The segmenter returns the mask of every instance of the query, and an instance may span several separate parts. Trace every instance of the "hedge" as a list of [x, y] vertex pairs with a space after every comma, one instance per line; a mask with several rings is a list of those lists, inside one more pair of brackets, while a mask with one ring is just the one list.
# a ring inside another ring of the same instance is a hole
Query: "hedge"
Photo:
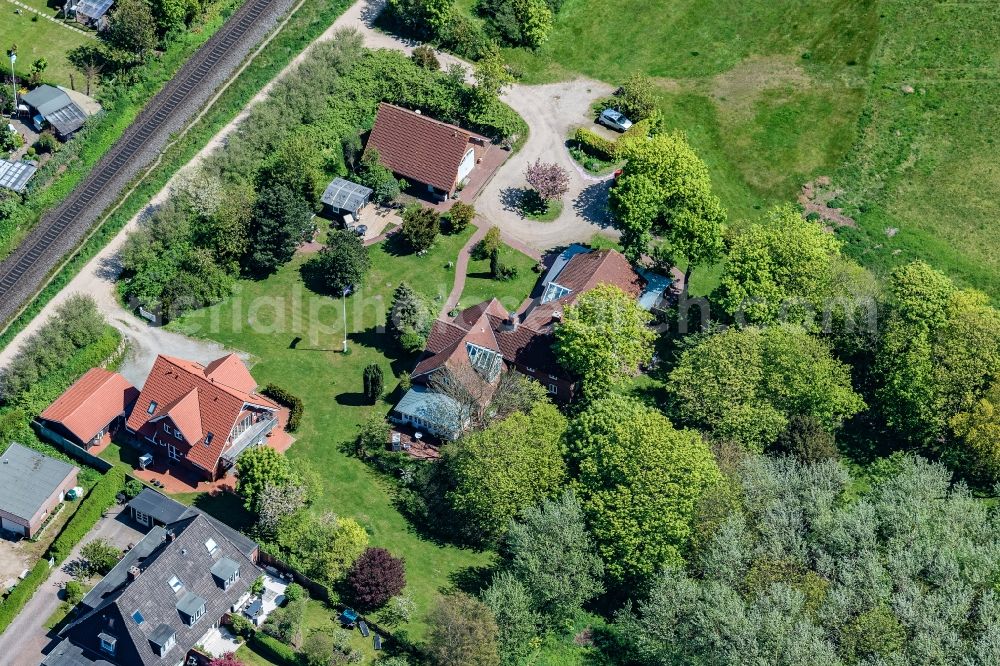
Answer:
[[576, 129], [573, 138], [585, 151], [591, 154], [595, 157], [609, 161], [613, 161], [617, 159], [617, 149], [616, 142], [605, 138], [587, 128], [582, 127]]
[[290, 415], [286, 426], [286, 430], [291, 431], [296, 431], [300, 423], [304, 408], [302, 400], [282, 387], [273, 384], [269, 384], [263, 389], [262, 394], [274, 400], [280, 404], [290, 409]]
[[0, 633], [6, 630], [40, 586], [48, 577], [50, 568], [47, 559], [43, 558], [37, 562], [24, 579], [20, 581], [7, 597], [0, 604]]
[[273, 664], [277, 666], [298, 666], [299, 663], [297, 655], [293, 649], [271, 637], [259, 631], [252, 634], [248, 639], [247, 644], [253, 651]]
[[94, 487], [82, 502], [80, 506], [64, 527], [62, 531], [50, 547], [49, 555], [54, 558], [57, 565], [62, 563], [69, 555], [74, 547], [90, 530], [105, 511], [115, 503], [117, 494], [124, 489], [125, 475], [123, 470], [119, 468], [111, 468]]

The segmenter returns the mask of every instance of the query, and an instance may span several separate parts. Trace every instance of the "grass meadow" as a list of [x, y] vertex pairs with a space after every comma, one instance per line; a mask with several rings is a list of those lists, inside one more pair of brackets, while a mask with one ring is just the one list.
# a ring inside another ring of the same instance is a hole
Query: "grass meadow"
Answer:
[[[17, 15], [18, 6], [5, 1], [0, 6], [0, 43], [3, 47], [3, 57], [0, 66], [6, 75], [3, 80], [9, 87], [10, 63], [5, 54], [13, 43], [18, 47], [16, 66], [17, 74], [25, 79], [29, 76], [31, 64], [38, 58], [45, 58], [49, 64], [42, 76], [47, 82], [67, 87], [71, 84], [70, 75], [75, 76], [76, 89], [85, 90], [83, 77], [73, 69], [66, 57], [67, 52], [81, 45], [96, 42], [93, 38], [68, 29], [23, 8]], [[30, 6], [54, 15], [54, 11], [50, 12], [40, 2], [32, 2]]]

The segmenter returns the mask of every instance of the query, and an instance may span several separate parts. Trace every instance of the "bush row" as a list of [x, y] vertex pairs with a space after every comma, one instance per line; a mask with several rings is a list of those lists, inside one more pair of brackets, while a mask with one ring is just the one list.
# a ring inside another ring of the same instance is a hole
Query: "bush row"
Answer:
[[289, 408], [290, 412], [286, 430], [291, 431], [297, 430], [301, 420], [304, 409], [302, 400], [285, 389], [272, 383], [267, 385], [263, 390], [262, 394]]
[[298, 666], [300, 663], [294, 650], [276, 639], [258, 631], [251, 634], [247, 641], [247, 645], [255, 652], [271, 663], [277, 666]]
[[118, 467], [109, 470], [85, 498], [76, 512], [70, 519], [49, 549], [49, 555], [54, 558], [57, 565], [62, 563], [69, 555], [75, 545], [87, 534], [103, 513], [115, 503], [117, 494], [124, 489], [125, 481], [125, 473]]
[[6, 630], [14, 619], [41, 585], [48, 577], [50, 568], [46, 559], [40, 559], [24, 579], [20, 581], [14, 589], [0, 604], [0, 633]]
[[617, 146], [616, 142], [608, 139], [587, 128], [581, 127], [576, 129], [573, 138], [587, 153], [604, 160], [613, 161], [617, 158]]

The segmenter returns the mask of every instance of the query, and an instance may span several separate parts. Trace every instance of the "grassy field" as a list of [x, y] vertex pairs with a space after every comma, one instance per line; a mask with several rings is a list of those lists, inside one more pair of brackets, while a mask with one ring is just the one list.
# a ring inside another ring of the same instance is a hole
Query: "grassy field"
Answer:
[[715, 186], [734, 219], [750, 217], [772, 202], [793, 200], [802, 184], [816, 175], [829, 175], [840, 163], [853, 142], [855, 126], [864, 98], [868, 60], [878, 27], [874, 0], [749, 0], [727, 10], [708, 11], [700, 0], [599, 2], [595, 0], [565, 0], [549, 40], [535, 52], [512, 48], [505, 53], [527, 82], [543, 82], [583, 75], [617, 84], [635, 70], [655, 78], [664, 96], [661, 108], [669, 126], [683, 130], [710, 167]]
[[[305, 290], [300, 275], [301, 257], [268, 279], [258, 282], [241, 282], [238, 294], [220, 305], [191, 314], [171, 325], [175, 330], [215, 339], [229, 347], [249, 351], [257, 361], [252, 373], [261, 384], [276, 382], [304, 399], [305, 417], [288, 455], [307, 459], [325, 479], [324, 492], [315, 509], [357, 518], [369, 532], [373, 544], [383, 546], [406, 559], [408, 590], [418, 605], [418, 617], [406, 630], [416, 639], [423, 635], [425, 615], [436, 595], [465, 569], [489, 564], [491, 555], [433, 543], [415, 532], [394, 505], [392, 486], [344, 450], [370, 412], [387, 413], [391, 400], [372, 407], [363, 404], [361, 374], [366, 365], [378, 362], [387, 376], [387, 391], [395, 387], [392, 377], [412, 369], [415, 359], [397, 352], [382, 328], [393, 289], [404, 279], [435, 303], [442, 303], [453, 283], [453, 268], [447, 267], [471, 234], [472, 228], [461, 234], [441, 237], [434, 249], [422, 257], [400, 251], [390, 240], [372, 248], [373, 269], [364, 288], [347, 301], [349, 354], [340, 354], [344, 334], [342, 302]], [[292, 348], [294, 338], [301, 340]]]
[[1000, 56], [993, 33], [1000, 22], [1000, 4], [986, 0], [961, 3], [914, 3], [903, 0], [888, 0], [879, 4], [883, 25], [872, 68], [874, 73], [855, 148], [834, 183], [846, 191], [842, 198], [859, 223], [859, 230], [847, 230], [850, 250], [865, 263], [882, 269], [919, 256], [964, 283], [984, 290], [997, 302], [1000, 296], [1000, 170], [996, 157], [1000, 132]]
[[83, 89], [82, 77], [74, 71], [66, 58], [66, 53], [76, 47], [85, 44], [94, 42], [93, 38], [75, 32], [26, 10], [19, 15], [14, 13], [18, 7], [5, 1], [0, 6], [0, 45], [3, 45], [4, 56], [1, 64], [6, 75], [3, 80], [9, 85], [9, 61], [6, 57], [6, 50], [13, 44], [17, 44], [18, 50], [16, 68], [18, 75], [26, 78], [29, 74], [31, 64], [39, 57], [47, 58], [48, 66], [43, 75], [44, 79], [50, 83], [70, 87], [70, 73], [75, 75], [78, 89]]

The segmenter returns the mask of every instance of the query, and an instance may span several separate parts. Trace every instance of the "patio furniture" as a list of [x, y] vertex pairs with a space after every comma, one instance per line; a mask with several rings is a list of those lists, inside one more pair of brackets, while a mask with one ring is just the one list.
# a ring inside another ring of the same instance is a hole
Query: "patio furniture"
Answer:
[[358, 627], [362, 636], [367, 638], [369, 635], [369, 629], [365, 621], [361, 620], [358, 624]]
[[395, 452], [400, 451], [402, 447], [401, 442], [401, 434], [397, 432], [393, 432], [391, 436], [391, 450]]
[[373, 644], [374, 650], [378, 651], [382, 649], [382, 640], [381, 636], [376, 632], [373, 636]]

